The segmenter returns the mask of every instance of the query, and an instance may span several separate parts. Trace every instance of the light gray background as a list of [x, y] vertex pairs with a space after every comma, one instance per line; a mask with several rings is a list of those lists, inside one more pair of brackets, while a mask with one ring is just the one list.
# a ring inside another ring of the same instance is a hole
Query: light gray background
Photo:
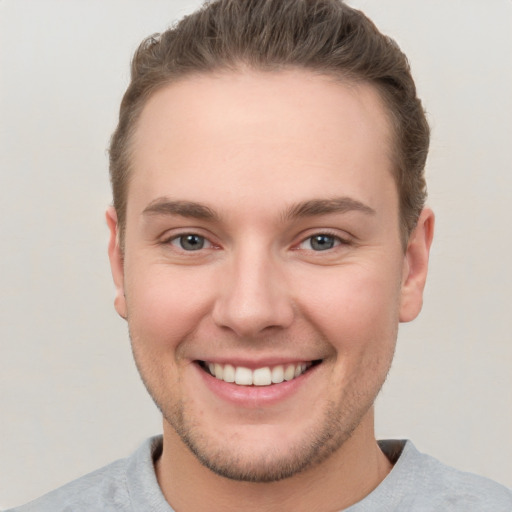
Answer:
[[[0, 0], [0, 507], [21, 503], [132, 451], [147, 436], [161, 431], [159, 415], [143, 388], [132, 363], [126, 327], [113, 311], [113, 293], [106, 253], [107, 235], [103, 212], [110, 199], [105, 148], [115, 124], [118, 105], [128, 79], [128, 62], [139, 41], [200, 4], [197, 0]], [[508, 0], [428, 0], [353, 0], [351, 4], [366, 11], [383, 31], [395, 37], [409, 57], [433, 127], [432, 151], [428, 164], [430, 202], [437, 214], [437, 229], [423, 314], [415, 323], [401, 327], [395, 364], [377, 404], [377, 436], [412, 438], [419, 448], [458, 468], [480, 473], [512, 487], [512, 347], [511, 296], [512, 82], [512, 2]]]

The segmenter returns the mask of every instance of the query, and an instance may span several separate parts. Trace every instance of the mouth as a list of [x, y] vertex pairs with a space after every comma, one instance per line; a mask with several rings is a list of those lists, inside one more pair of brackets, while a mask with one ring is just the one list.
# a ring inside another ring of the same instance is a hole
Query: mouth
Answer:
[[240, 386], [269, 386], [281, 383], [285, 381], [291, 381], [298, 378], [323, 361], [322, 360], [305, 361], [269, 366], [264, 366], [252, 369], [242, 366], [236, 366], [228, 363], [224, 364], [198, 360], [196, 362], [201, 369], [216, 379], [229, 383], [233, 383]]

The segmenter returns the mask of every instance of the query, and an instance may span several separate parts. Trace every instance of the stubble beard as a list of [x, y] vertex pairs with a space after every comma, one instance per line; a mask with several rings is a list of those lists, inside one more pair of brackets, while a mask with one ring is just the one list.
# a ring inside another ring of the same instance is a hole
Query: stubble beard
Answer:
[[330, 403], [323, 416], [322, 427], [305, 433], [300, 441], [294, 446], [288, 446], [287, 455], [271, 451], [261, 454], [242, 457], [237, 454], [236, 445], [231, 444], [220, 447], [213, 447], [207, 438], [187, 419], [186, 410], [182, 403], [176, 405], [170, 415], [155, 401], [165, 419], [172, 427], [184, 443], [196, 457], [202, 465], [218, 475], [236, 481], [258, 483], [276, 482], [296, 475], [321, 463], [328, 458], [342, 446], [350, 437], [372, 404], [362, 411], [359, 417], [355, 419], [348, 425], [336, 415], [336, 408], [334, 404]]
[[294, 476], [323, 462], [340, 449], [352, 435], [372, 406], [387, 376], [393, 355], [386, 363], [385, 372], [379, 364], [381, 376], [369, 386], [365, 382], [364, 393], [358, 392], [358, 386], [352, 383], [342, 400], [328, 402], [314, 428], [304, 432], [300, 440], [286, 450], [286, 454], [270, 450], [263, 454], [240, 455], [233, 443], [227, 440], [220, 446], [215, 446], [205, 429], [195, 423], [192, 415], [187, 413], [187, 403], [183, 400], [173, 402], [165, 398], [164, 393], [157, 393], [158, 386], [153, 386], [146, 377], [150, 372], [145, 371], [144, 364], [138, 356], [132, 338], [132, 350], [137, 368], [145, 387], [166, 421], [174, 430], [182, 441], [195, 456], [201, 464], [216, 474], [235, 481], [259, 483], [275, 482]]

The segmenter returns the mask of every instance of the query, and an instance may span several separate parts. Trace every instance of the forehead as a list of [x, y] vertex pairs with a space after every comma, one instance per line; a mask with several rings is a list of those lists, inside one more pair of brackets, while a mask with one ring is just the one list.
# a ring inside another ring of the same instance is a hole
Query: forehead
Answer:
[[132, 173], [128, 193], [128, 208], [134, 196], [147, 202], [164, 195], [208, 203], [223, 198], [234, 197], [241, 201], [252, 201], [260, 205], [305, 200], [312, 196], [325, 197], [335, 190], [337, 195], [355, 196], [367, 203], [378, 201], [379, 189], [385, 180], [387, 189], [392, 181], [391, 132], [386, 110], [376, 89], [368, 84], [346, 82], [300, 70], [263, 72], [247, 70], [189, 77], [160, 89], [149, 99], [140, 116], [133, 141]]

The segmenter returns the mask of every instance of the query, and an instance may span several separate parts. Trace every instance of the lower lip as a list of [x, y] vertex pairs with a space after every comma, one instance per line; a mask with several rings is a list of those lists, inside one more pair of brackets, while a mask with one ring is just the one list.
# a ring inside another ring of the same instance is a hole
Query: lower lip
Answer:
[[244, 386], [226, 382], [212, 376], [197, 365], [197, 369], [208, 389], [218, 397], [239, 407], [255, 408], [273, 405], [285, 400], [297, 393], [302, 386], [304, 386], [321, 365], [319, 364], [310, 368], [304, 373], [294, 379], [277, 384], [273, 384], [266, 386]]

